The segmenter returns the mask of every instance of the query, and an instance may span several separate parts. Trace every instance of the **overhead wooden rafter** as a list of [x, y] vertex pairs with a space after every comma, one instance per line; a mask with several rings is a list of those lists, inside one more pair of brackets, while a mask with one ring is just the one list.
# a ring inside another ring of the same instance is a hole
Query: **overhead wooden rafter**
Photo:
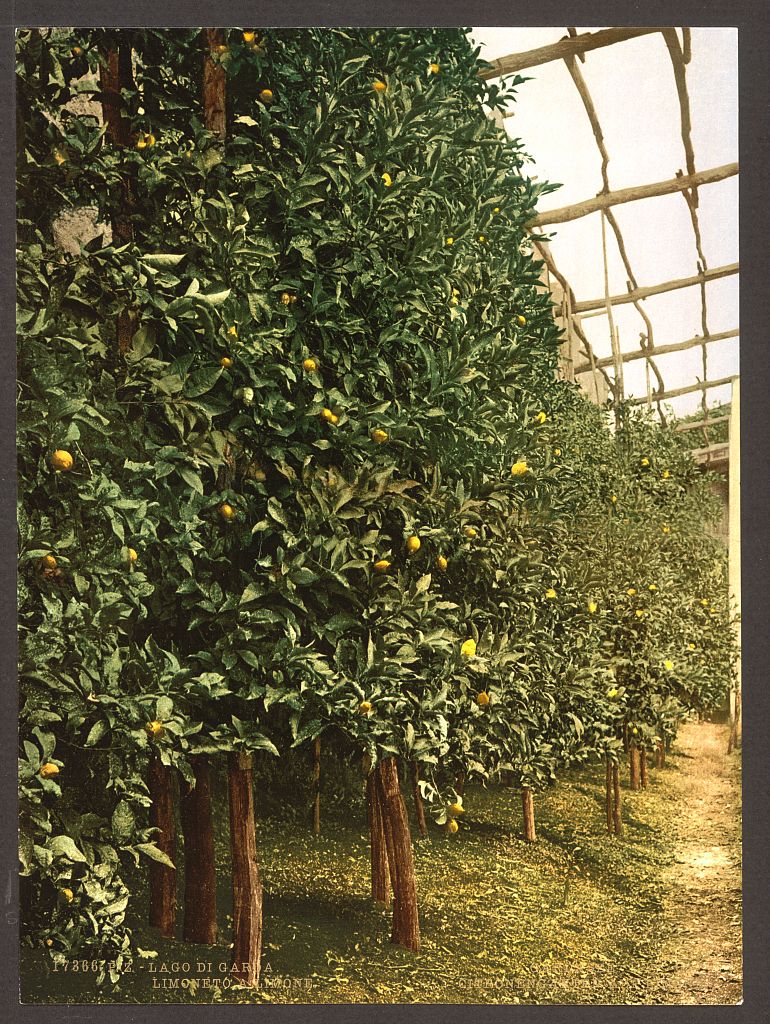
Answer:
[[479, 76], [484, 79], [490, 79], [548, 63], [569, 56], [573, 56], [630, 39], [662, 31], [661, 27], [627, 27], [623, 28], [608, 28], [592, 33], [586, 33], [565, 38], [554, 43], [525, 52], [507, 55], [489, 62], [491, 67], [482, 71]]

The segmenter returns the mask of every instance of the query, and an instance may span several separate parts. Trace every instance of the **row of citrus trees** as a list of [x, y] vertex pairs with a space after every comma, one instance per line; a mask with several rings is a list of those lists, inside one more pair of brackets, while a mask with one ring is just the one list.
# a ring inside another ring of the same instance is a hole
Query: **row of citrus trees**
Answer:
[[[55, 951], [101, 949], [117, 963], [131, 951], [123, 861], [150, 858], [152, 921], [169, 935], [175, 921], [174, 773], [180, 774], [186, 871], [206, 897], [185, 908], [185, 936], [196, 942], [217, 937], [209, 770], [227, 763], [233, 848], [235, 947], [245, 981], [258, 980], [262, 908], [251, 819], [251, 754], [314, 743], [327, 732], [367, 765], [375, 896], [394, 890], [394, 940], [418, 948], [417, 894], [398, 766], [412, 778], [419, 813], [457, 833], [465, 779], [507, 779], [523, 790], [527, 835], [535, 835], [531, 795], [570, 765], [669, 742], [683, 716], [722, 702], [732, 659], [723, 554], [704, 532], [716, 509], [679, 436], [627, 412], [618, 431], [555, 374], [558, 335], [525, 228], [545, 187], [527, 178], [522, 151], [484, 113], [512, 102], [517, 78], [503, 88], [480, 81], [478, 55], [460, 29], [24, 32], [17, 34], [19, 133], [19, 460], [22, 870], [26, 897], [24, 939]], [[54, 244], [56, 215], [83, 206], [95, 211], [96, 237], [73, 255]]]

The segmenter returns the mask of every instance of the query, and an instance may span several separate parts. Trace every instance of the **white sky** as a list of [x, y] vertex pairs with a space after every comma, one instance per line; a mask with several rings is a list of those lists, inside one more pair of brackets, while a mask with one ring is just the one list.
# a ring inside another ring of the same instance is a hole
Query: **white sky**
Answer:
[[[593, 99], [609, 156], [608, 175], [611, 190], [668, 180], [686, 168], [680, 128], [680, 109], [670, 57], [662, 35], [652, 34], [588, 52], [579, 66]], [[601, 189], [601, 157], [579, 94], [563, 61], [556, 61], [520, 72], [531, 79], [518, 87], [515, 114], [504, 122], [510, 135], [521, 139], [534, 164], [528, 168], [530, 176], [564, 185], [540, 201], [542, 211], [568, 205], [595, 196]], [[692, 58], [687, 70], [696, 170], [705, 170], [738, 160], [738, 91], [737, 30], [733, 28], [692, 28]], [[643, 287], [697, 274], [694, 232], [684, 196], [675, 194], [619, 205], [614, 210], [638, 284]], [[554, 234], [550, 247], [557, 265], [571, 285], [578, 301], [604, 297], [604, 278], [599, 212], [576, 220], [543, 229]], [[704, 254], [710, 269], [738, 261], [738, 185], [736, 176], [699, 188], [699, 218]], [[642, 304], [653, 323], [655, 345], [674, 343], [702, 334], [699, 286], [651, 297]], [[470, 32], [486, 60], [552, 43], [567, 34], [564, 27], [476, 27]], [[708, 330], [712, 333], [738, 328], [738, 276], [733, 276], [706, 284]], [[704, 379], [701, 347], [655, 358], [668, 390]], [[708, 344], [708, 380], [738, 374], [738, 338]], [[638, 348], [639, 334], [646, 326], [631, 303], [612, 308], [623, 351]], [[608, 321], [604, 314], [583, 319], [584, 329], [598, 357], [611, 355]], [[613, 233], [607, 228], [610, 294], [627, 291], [625, 274]], [[644, 398], [647, 391], [644, 359], [624, 364], [625, 394]], [[700, 408], [700, 392], [670, 400], [676, 414], [684, 415]], [[730, 400], [730, 385], [707, 391], [708, 404]], [[580, 33], [596, 29], [579, 27]]]

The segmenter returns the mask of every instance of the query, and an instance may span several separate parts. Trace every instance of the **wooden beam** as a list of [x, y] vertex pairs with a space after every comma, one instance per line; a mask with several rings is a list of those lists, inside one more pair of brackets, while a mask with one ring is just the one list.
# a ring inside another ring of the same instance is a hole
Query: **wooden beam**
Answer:
[[486, 80], [541, 65], [570, 56], [580, 55], [592, 50], [646, 35], [663, 31], [662, 27], [614, 27], [561, 39], [554, 43], [523, 52], [506, 55], [490, 62], [491, 68], [481, 71], [478, 76]]
[[705, 447], [698, 448], [692, 450], [692, 455], [696, 460], [703, 461], [727, 461], [729, 458], [729, 442], [716, 442]]
[[[653, 286], [637, 288], [629, 292], [611, 297], [611, 302], [613, 306], [638, 300], [675, 290], [697, 285], [729, 276], [739, 272], [739, 263], [734, 263], [726, 266], [707, 270], [703, 273], [688, 278], [678, 279]], [[592, 310], [604, 310], [605, 304], [605, 298], [577, 302], [573, 307], [573, 312], [580, 314]]]
[[695, 422], [688, 422], [677, 424], [674, 430], [682, 432], [697, 429], [701, 429], [705, 427], [709, 428], [719, 423], [729, 422], [731, 416], [727, 415], [711, 417]]
[[[640, 359], [687, 350], [706, 344], [739, 336], [739, 330], [733, 330], [695, 337], [683, 342], [651, 347], [645, 350], [640, 349], [621, 354], [623, 363]], [[607, 367], [613, 365], [613, 357], [603, 357], [595, 361], [597, 367]], [[590, 364], [584, 363], [575, 368], [575, 373], [585, 372], [591, 368]]]
[[548, 225], [568, 222], [617, 205], [642, 199], [677, 193], [688, 190], [700, 185], [717, 182], [738, 174], [739, 164], [735, 162], [695, 173], [691, 175], [684, 175], [656, 183], [631, 187], [611, 192], [604, 192], [590, 199], [568, 206], [540, 212], [528, 223], [529, 227]]
[[[696, 384], [673, 390], [661, 393], [653, 392], [653, 399], [657, 401], [662, 401], [703, 390], [731, 384], [736, 379], [734, 375], [715, 380], [700, 382]], [[640, 404], [647, 401], [646, 396], [642, 398], [632, 398], [628, 399], [629, 403], [634, 404]]]

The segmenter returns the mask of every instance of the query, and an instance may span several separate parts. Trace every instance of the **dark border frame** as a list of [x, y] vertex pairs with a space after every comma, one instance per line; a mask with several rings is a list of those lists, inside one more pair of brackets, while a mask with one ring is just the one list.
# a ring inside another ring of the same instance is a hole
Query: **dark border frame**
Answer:
[[737, 26], [739, 30], [739, 77], [741, 181], [740, 198], [741, 273], [742, 485], [744, 742], [744, 1002], [737, 1006], [455, 1006], [433, 1005], [205, 1006], [199, 1010], [188, 1005], [19, 1005], [18, 998], [16, 738], [17, 705], [16, 686], [14, 478], [15, 402], [14, 259], [15, 210], [9, 198], [0, 207], [4, 243], [0, 251], [0, 304], [4, 360], [0, 380], [0, 503], [5, 544], [0, 545], [0, 614], [4, 641], [0, 647], [0, 662], [5, 698], [0, 724], [0, 1000], [9, 1020], [66, 1022], [100, 1020], [189, 1022], [189, 1014], [220, 1024], [257, 1014], [278, 1022], [312, 1017], [321, 1024], [357, 1024], [364, 1019], [395, 1022], [406, 1017], [435, 1024], [454, 1024], [472, 1016], [476, 1021], [533, 1020], [580, 1022], [641, 1021], [651, 1014], [656, 1020], [757, 1022], [770, 1019], [769, 953], [770, 905], [765, 863], [770, 842], [770, 803], [762, 775], [770, 730], [770, 689], [765, 684], [765, 668], [770, 662], [770, 605], [766, 577], [770, 562], [767, 509], [770, 505], [770, 406], [767, 369], [770, 362], [770, 340], [765, 323], [770, 264], [768, 211], [770, 188], [770, 60], [770, 7], [757, 0], [724, 4], [711, 0], [610, 4], [579, 2], [519, 8], [508, 0], [392, 0], [386, 7], [367, 0], [249, 0], [208, 0], [124, 0], [121, 4], [88, 0], [35, 0], [27, 6], [16, 3], [4, 19], [0, 45], [0, 93], [5, 114], [0, 120], [0, 180], [8, 198], [14, 190], [14, 27], [27, 25], [192, 26], [210, 24], [214, 13], [219, 24], [310, 25], [541, 25], [560, 21], [619, 25], [684, 23], [693, 26]]

